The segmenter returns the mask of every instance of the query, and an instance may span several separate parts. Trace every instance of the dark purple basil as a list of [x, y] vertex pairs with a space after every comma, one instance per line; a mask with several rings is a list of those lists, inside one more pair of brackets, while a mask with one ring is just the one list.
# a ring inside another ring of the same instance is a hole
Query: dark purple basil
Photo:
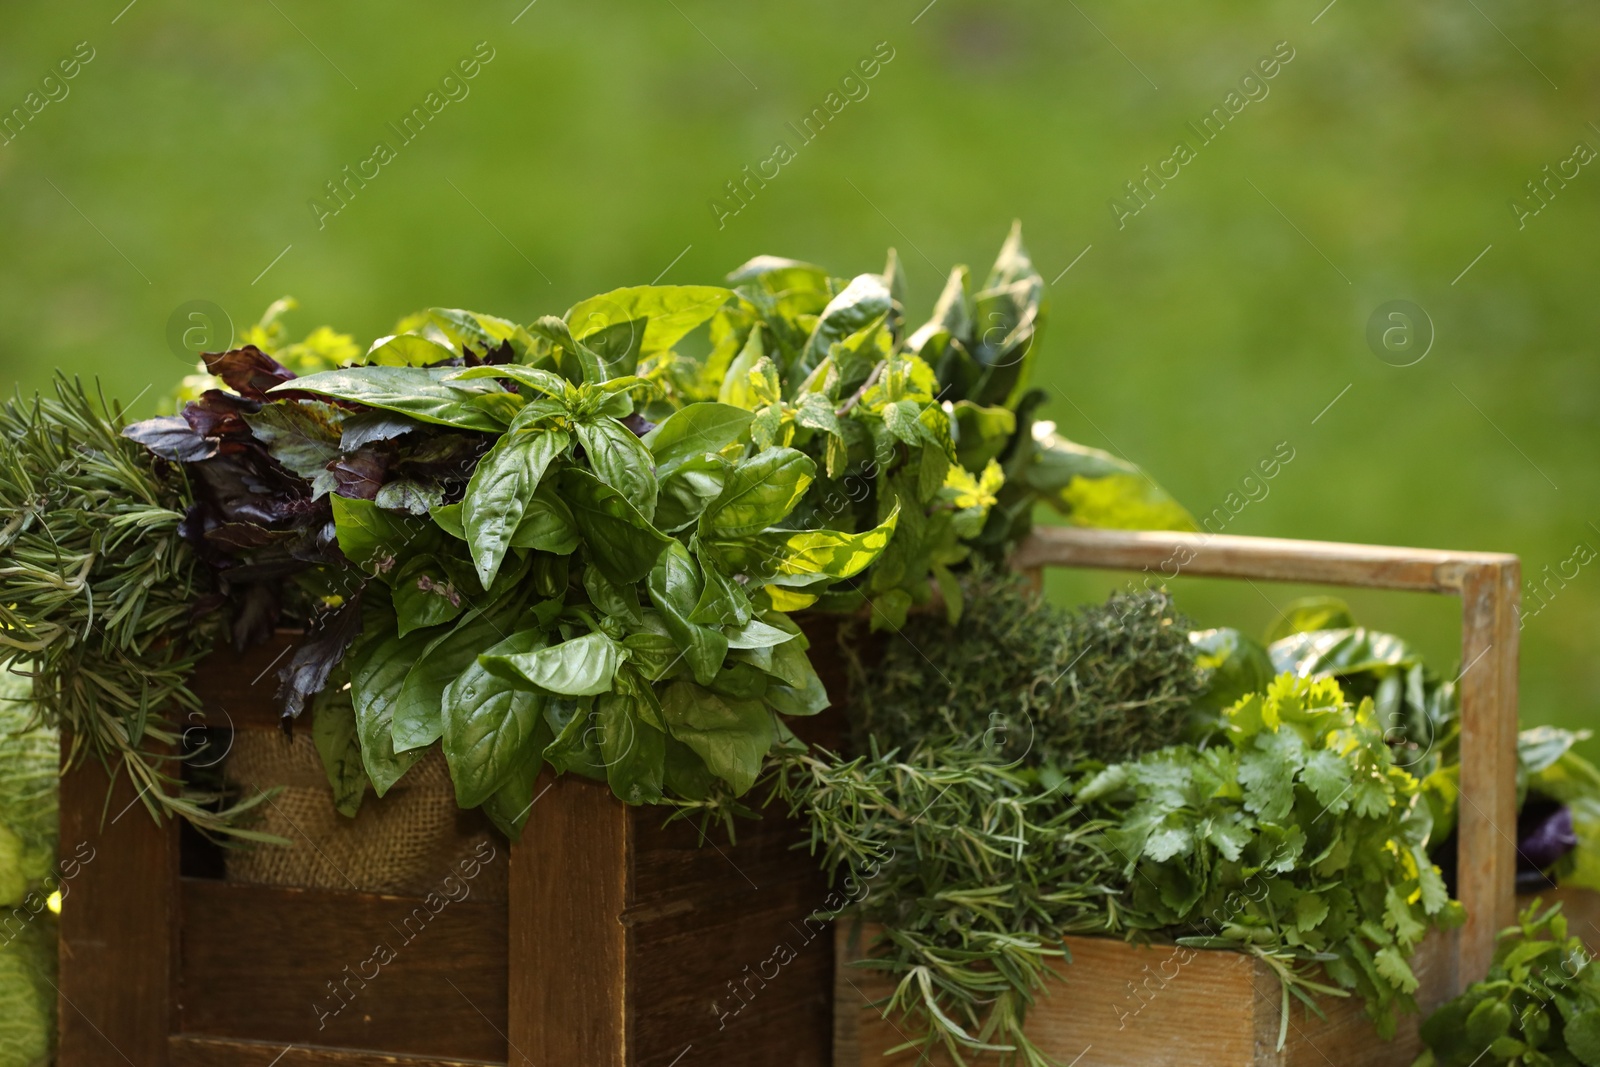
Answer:
[[289, 663], [279, 672], [280, 686], [277, 694], [286, 725], [302, 713], [307, 702], [324, 687], [331, 673], [341, 660], [360, 632], [362, 591], [358, 590], [338, 608], [318, 616], [313, 622], [312, 631], [296, 650]]
[[1569, 808], [1538, 798], [1530, 798], [1518, 818], [1518, 838], [1519, 866], [1540, 870], [1548, 869], [1570, 852], [1578, 843]]
[[123, 436], [143, 445], [158, 457], [172, 462], [191, 463], [211, 458], [217, 454], [220, 443], [199, 433], [181, 416], [174, 415], [154, 418], [126, 426], [122, 432]]
[[222, 353], [204, 353], [203, 357], [207, 370], [221, 379], [232, 389], [243, 396], [258, 401], [265, 400], [267, 391], [273, 387], [294, 379], [296, 375], [252, 344]]

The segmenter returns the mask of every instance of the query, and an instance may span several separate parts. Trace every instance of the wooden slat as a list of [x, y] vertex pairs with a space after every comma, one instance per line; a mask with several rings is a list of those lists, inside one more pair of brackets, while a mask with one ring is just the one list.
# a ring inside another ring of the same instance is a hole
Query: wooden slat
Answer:
[[736, 845], [715, 825], [702, 840], [697, 825], [681, 821], [662, 826], [666, 813], [659, 809], [634, 809], [634, 879], [625, 921], [630, 929], [627, 965], [630, 1067], [669, 1067], [675, 1059], [731, 1067], [827, 1067], [830, 1057], [833, 946], [825, 918], [808, 924], [807, 918], [819, 910], [836, 910], [846, 902], [842, 892], [832, 899], [824, 875], [806, 851], [792, 848], [805, 839], [802, 827], [770, 808], [759, 821], [739, 821]]
[[[237, 654], [230, 650], [220, 651], [202, 660], [196, 668], [190, 688], [203, 700], [205, 722], [208, 727], [268, 728], [278, 726], [279, 712], [275, 694], [279, 686], [278, 671], [289, 662], [293, 649], [304, 637], [299, 631], [277, 631], [264, 642]], [[309, 714], [299, 721], [306, 729], [310, 729]]]
[[1464, 976], [1485, 974], [1492, 960], [1498, 931], [1513, 922], [1517, 823], [1516, 770], [1517, 766], [1518, 602], [1521, 569], [1514, 560], [1470, 568], [1463, 590], [1463, 672], [1459, 681], [1461, 725], [1460, 751], [1461, 769], [1457, 863], [1458, 896], [1468, 912], [1461, 938], [1461, 969]]
[[[143, 1067], [165, 1067], [177, 902], [178, 830], [176, 823], [158, 824], [145, 808], [125, 775], [119, 776], [108, 803], [106, 770], [90, 759], [62, 779], [60, 794], [60, 854], [64, 873], [77, 872], [68, 882], [59, 926], [59, 1058], [64, 1067], [122, 1067], [131, 1062]], [[67, 753], [71, 739], [63, 737], [62, 752]]]
[[427, 1057], [453, 1057], [503, 1062], [506, 1055], [506, 906], [467, 899], [447, 903], [348, 891], [303, 889], [184, 879], [183, 884], [180, 1032], [291, 1045], [319, 1045]]
[[320, 1047], [199, 1037], [191, 1035], [173, 1035], [169, 1042], [170, 1067], [505, 1067], [491, 1061], [410, 1057], [380, 1053]]
[[[1111, 938], [1068, 937], [1071, 963], [1062, 964], [1028, 1014], [1029, 1038], [1057, 1062], [1083, 1067], [1339, 1067], [1408, 1067], [1421, 1050], [1415, 1015], [1403, 1021], [1394, 1041], [1382, 1042], [1376, 1035], [1359, 998], [1321, 998], [1325, 1018], [1318, 1018], [1292, 1000], [1287, 1045], [1276, 1048], [1281, 1018], [1281, 989], [1271, 969], [1243, 954], [1218, 950], [1187, 950], [1172, 946], [1136, 946]], [[882, 1053], [914, 1036], [904, 1020], [886, 1019], [874, 1005], [892, 992], [892, 981], [871, 971], [842, 966], [839, 972], [834, 1067], [914, 1067], [920, 1061], [916, 1050], [885, 1057]], [[1454, 931], [1433, 931], [1410, 960], [1427, 989], [1448, 986], [1455, 954]], [[923, 1067], [947, 1067], [952, 1061], [941, 1051], [920, 1060]], [[838, 933], [840, 958], [850, 955], [848, 924], [841, 924]], [[972, 1056], [972, 1067], [993, 1067], [994, 1057]], [[1440, 1002], [1437, 995], [1421, 1005], [1425, 1013]]]
[[548, 1064], [581, 1064], [585, 1067], [628, 1067], [626, 1044], [625, 928], [620, 919], [626, 906], [630, 853], [628, 808], [616, 800], [606, 785], [567, 775], [554, 780], [547, 769], [537, 787], [535, 804], [520, 839], [511, 849], [509, 1062], [514, 1067], [544, 1067]]
[[1459, 593], [1467, 570], [1475, 566], [1514, 564], [1516, 557], [1502, 554], [1453, 552], [1440, 550], [1207, 534], [1106, 530], [1066, 527], [1038, 527], [1019, 547], [1011, 562], [1020, 571], [1051, 565], [1151, 571], [1156, 580], [1169, 580], [1177, 575], [1243, 578], [1444, 593]]

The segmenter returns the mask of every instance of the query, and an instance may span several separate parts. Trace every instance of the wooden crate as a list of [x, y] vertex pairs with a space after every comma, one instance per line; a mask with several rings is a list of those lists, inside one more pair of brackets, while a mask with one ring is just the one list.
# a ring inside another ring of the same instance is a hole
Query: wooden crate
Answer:
[[[478, 1064], [668, 1067], [675, 1064], [823, 1067], [830, 1061], [834, 945], [818, 913], [837, 907], [813, 858], [793, 848], [798, 828], [776, 814], [740, 825], [737, 846], [719, 836], [704, 844], [695, 824], [665, 824], [667, 808], [627, 808], [603, 785], [570, 776], [545, 783], [520, 841], [487, 862], [509, 864], [509, 901], [496, 904], [468, 898], [408, 924], [423, 899], [354, 891], [251, 885], [182, 873], [187, 836], [176, 824], [156, 825], [123, 777], [110, 792], [104, 770], [91, 763], [63, 777], [61, 853], [80, 862], [60, 918], [60, 1064], [64, 1067], [451, 1067]], [[242, 657], [219, 652], [202, 665], [194, 682], [211, 726], [226, 722], [241, 730], [277, 730], [271, 667], [293, 639], [287, 635]], [[779, 943], [797, 948], [794, 958], [743, 998], [732, 991], [769, 963]], [[829, 691], [842, 694], [845, 685], [826, 658], [834, 637], [825, 625], [811, 634]], [[838, 720], [825, 715], [807, 724], [835, 745]], [[374, 953], [378, 945], [391, 947], [392, 962]]]
[[[1072, 962], [1061, 966], [1029, 1013], [1029, 1036], [1065, 1063], [1103, 1067], [1273, 1067], [1302, 1064], [1374, 1067], [1410, 1067], [1417, 1054], [1416, 1031], [1424, 1015], [1449, 997], [1444, 991], [1453, 986], [1457, 931], [1433, 931], [1422, 943], [1410, 962], [1423, 986], [1422, 1015], [1404, 1017], [1393, 1043], [1378, 1042], [1359, 998], [1324, 998], [1320, 1019], [1294, 1000], [1284, 1049], [1277, 1049], [1282, 1013], [1280, 986], [1271, 969], [1238, 952], [1186, 950], [1172, 945], [1136, 946], [1110, 938], [1066, 937]], [[834, 1067], [915, 1067], [920, 1061], [917, 1050], [884, 1055], [907, 1037], [874, 1007], [892, 992], [894, 982], [876, 973], [841, 965], [835, 990], [841, 1019], [878, 1015], [874, 1025], [840, 1026], [834, 1051]], [[838, 959], [844, 964], [853, 957], [849, 923], [840, 923], [836, 931]], [[927, 1067], [949, 1067], [949, 1058], [941, 1051], [920, 1060]], [[973, 1067], [991, 1067], [997, 1061], [992, 1056], [968, 1058]]]
[[[1466, 925], [1444, 937], [1436, 933], [1418, 950], [1419, 1004], [1426, 1013], [1488, 970], [1497, 932], [1514, 920], [1519, 563], [1515, 556], [1212, 535], [1052, 528], [1039, 530], [1018, 552], [1013, 563], [1024, 571], [1059, 565], [1142, 571], [1159, 583], [1180, 574], [1406, 590], [1461, 596], [1463, 603], [1458, 894], [1467, 911]], [[1277, 1050], [1281, 998], [1272, 975], [1241, 953], [1200, 951], [1131, 1019], [1129, 997], [1168, 956], [1171, 948], [1136, 948], [1112, 939], [1070, 938], [1073, 959], [1030, 1014], [1029, 1035], [1045, 1052], [1075, 1067], [1253, 1067], [1339, 1064], [1408, 1066], [1420, 1051], [1414, 1016], [1388, 1045], [1378, 1039], [1356, 1001], [1326, 997], [1321, 1004], [1325, 1018], [1292, 1012], [1288, 1043]], [[835, 1065], [916, 1064], [917, 1053], [885, 1060], [881, 1052], [906, 1041], [905, 1029], [873, 1007], [891, 988], [841, 955], [836, 986]]]

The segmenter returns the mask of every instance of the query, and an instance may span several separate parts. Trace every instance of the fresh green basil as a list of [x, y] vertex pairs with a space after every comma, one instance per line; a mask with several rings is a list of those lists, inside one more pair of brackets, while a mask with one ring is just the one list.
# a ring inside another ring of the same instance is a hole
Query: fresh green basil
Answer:
[[591, 696], [610, 691], [617, 669], [623, 661], [623, 650], [613, 639], [599, 631], [526, 653], [486, 653], [478, 657], [478, 662], [491, 673], [501, 678], [520, 679], [546, 693], [568, 696]]
[[654, 528], [646, 517], [616, 489], [588, 472], [569, 466], [561, 472], [560, 482], [564, 497], [570, 506], [590, 557], [617, 584], [631, 584], [642, 580], [672, 539]]
[[[458, 804], [467, 809], [487, 802], [499, 790], [503, 788], [531, 750], [536, 765], [551, 737], [543, 716], [547, 696], [497, 676], [475, 659], [451, 683], [443, 695], [443, 749], [455, 785]], [[538, 651], [549, 643], [543, 630], [529, 628], [490, 645], [483, 655], [491, 656], [527, 655]]]
[[816, 468], [813, 460], [792, 448], [777, 447], [767, 449], [737, 464], [728, 475], [722, 491], [701, 517], [700, 528], [704, 534], [721, 538], [739, 537], [756, 533], [781, 520], [793, 509], [812, 482]]
[[562, 430], [525, 430], [507, 434], [477, 463], [462, 503], [462, 525], [471, 557], [483, 586], [490, 587], [529, 504], [549, 464], [568, 446], [569, 436]]

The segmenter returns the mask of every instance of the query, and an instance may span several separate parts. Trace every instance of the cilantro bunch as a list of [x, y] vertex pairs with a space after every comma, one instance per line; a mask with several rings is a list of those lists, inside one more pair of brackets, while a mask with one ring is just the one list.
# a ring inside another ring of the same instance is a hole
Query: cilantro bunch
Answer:
[[1433, 1013], [1420, 1030], [1427, 1048], [1414, 1067], [1501, 1067], [1600, 1067], [1600, 971], [1579, 937], [1571, 936], [1559, 902], [1541, 913], [1541, 902], [1536, 900], [1520, 914], [1518, 924], [1504, 930], [1488, 975]]
[[1226, 743], [1206, 748], [1174, 747], [1098, 772], [1078, 787], [1075, 799], [1118, 824], [1105, 837], [1123, 858], [1129, 906], [1192, 947], [1228, 947], [1253, 953], [1274, 967], [1282, 982], [1286, 1028], [1291, 994], [1313, 1008], [1312, 993], [1360, 994], [1381, 1035], [1393, 1035], [1397, 1012], [1417, 1010], [1412, 995], [1419, 985], [1406, 960], [1431, 926], [1458, 923], [1461, 913], [1427, 854], [1431, 820], [1415, 777], [1395, 766], [1370, 700], [1351, 706], [1336, 682], [1281, 675], [1264, 692], [1243, 698], [1225, 712]]

